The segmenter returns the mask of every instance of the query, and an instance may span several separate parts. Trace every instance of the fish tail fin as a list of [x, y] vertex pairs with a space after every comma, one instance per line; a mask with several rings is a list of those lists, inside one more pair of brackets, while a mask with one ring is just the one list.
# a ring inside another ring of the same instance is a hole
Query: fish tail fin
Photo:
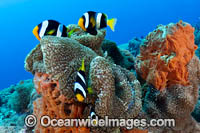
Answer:
[[113, 19], [108, 19], [107, 21], [107, 25], [110, 27], [113, 32], [115, 31], [115, 27], [117, 20], [116, 18], [111, 18]]
[[79, 70], [85, 71], [85, 66], [84, 59], [83, 57], [81, 67], [80, 66]]

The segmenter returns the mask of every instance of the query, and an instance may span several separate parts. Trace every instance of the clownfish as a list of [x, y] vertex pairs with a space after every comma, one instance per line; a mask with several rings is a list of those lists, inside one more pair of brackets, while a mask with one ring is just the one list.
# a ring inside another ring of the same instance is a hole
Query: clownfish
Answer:
[[77, 73], [77, 75], [76, 80], [74, 86], [74, 92], [76, 97], [79, 102], [83, 102], [87, 95], [87, 93], [91, 94], [93, 93], [93, 89], [92, 91], [91, 87], [87, 87], [89, 88], [85, 87], [87, 86], [86, 81], [85, 69], [84, 58], [82, 61], [82, 64]]
[[50, 35], [60, 37], [66, 37], [70, 36], [71, 32], [70, 35], [67, 31], [67, 27], [64, 25], [54, 20], [46, 20], [44, 21], [38, 25], [33, 29], [33, 33], [38, 40], [41, 40], [42, 37], [46, 35]]
[[96, 119], [96, 116], [97, 118], [94, 108], [95, 107], [91, 107], [90, 112], [90, 118], [92, 119]]
[[98, 13], [93, 11], [89, 11], [85, 13], [84, 13], [82, 17], [79, 19], [78, 24], [83, 30], [93, 35], [97, 35], [97, 30], [100, 29], [104, 28], [108, 26], [110, 27], [112, 31], [114, 31], [115, 25], [117, 21], [117, 19], [115, 18], [108, 19], [107, 15], [103, 13]]
[[96, 125], [97, 123], [97, 118], [98, 118], [95, 112], [94, 107], [91, 107], [90, 112], [90, 119], [91, 119], [93, 124]]

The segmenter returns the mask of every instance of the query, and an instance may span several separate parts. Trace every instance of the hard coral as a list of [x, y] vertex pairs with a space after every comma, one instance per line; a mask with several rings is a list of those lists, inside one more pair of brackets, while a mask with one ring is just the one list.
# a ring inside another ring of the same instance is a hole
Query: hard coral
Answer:
[[143, 38], [139, 38], [135, 37], [133, 39], [129, 41], [128, 48], [128, 49], [135, 58], [137, 55], [139, 55], [140, 50], [140, 46], [143, 42]]
[[200, 21], [198, 21], [194, 27], [195, 27], [195, 33], [194, 31], [195, 37], [195, 45], [196, 43], [199, 47], [200, 43]]
[[[199, 46], [198, 47], [200, 46], [200, 21], [199, 21], [194, 25], [195, 31], [194, 30], [195, 38], [195, 44]], [[200, 56], [200, 49], [199, 47], [196, 51], [196, 54], [199, 58]]]
[[59, 82], [55, 80], [52, 80], [50, 75], [42, 73], [36, 73], [34, 79], [35, 87], [37, 91], [42, 97], [37, 99], [34, 103], [34, 113], [38, 119], [39, 120], [35, 128], [35, 132], [38, 133], [44, 133], [48, 132], [55, 133], [60, 133], [64, 132], [69, 133], [74, 132], [85, 133], [89, 133], [89, 129], [85, 127], [78, 127], [80, 128], [74, 127], [51, 127], [51, 126], [46, 128], [41, 126], [40, 124], [40, 120], [42, 116], [46, 115], [50, 117], [50, 118], [59, 119], [82, 118], [82, 113], [84, 109], [85, 105], [83, 104], [77, 103], [72, 100], [67, 100], [65, 96], [60, 92], [59, 86]]
[[138, 64], [136, 65], [137, 71], [143, 79], [144, 79], [149, 83], [159, 90], [163, 90], [167, 87], [171, 85], [179, 84], [185, 86], [189, 85], [190, 84], [188, 78], [188, 71], [186, 66], [192, 58], [197, 47], [194, 43], [194, 28], [193, 28], [188, 24], [184, 22], [180, 21], [179, 23], [175, 24], [172, 23], [166, 26], [160, 25], [159, 25], [155, 31], [150, 33], [146, 38], [146, 40], [140, 49], [140, 56], [138, 56], [139, 60], [138, 59]]
[[7, 88], [1, 89], [0, 92], [1, 103], [0, 108], [0, 132], [4, 133], [8, 132], [9, 133], [15, 133], [20, 131], [24, 126], [24, 120], [26, 116], [30, 114], [29, 111], [31, 111], [31, 109], [32, 108], [28, 107], [28, 103], [32, 100], [31, 96], [31, 92], [34, 88], [34, 83], [33, 85], [32, 79], [28, 79], [30, 80], [23, 80], [18, 83]]
[[22, 81], [18, 84], [15, 86], [15, 90], [14, 93], [11, 94], [8, 100], [8, 105], [10, 108], [18, 113], [25, 113], [23, 112], [27, 111], [29, 102], [30, 102], [30, 99], [31, 93], [34, 88], [32, 81], [33, 80], [25, 80], [27, 81]]

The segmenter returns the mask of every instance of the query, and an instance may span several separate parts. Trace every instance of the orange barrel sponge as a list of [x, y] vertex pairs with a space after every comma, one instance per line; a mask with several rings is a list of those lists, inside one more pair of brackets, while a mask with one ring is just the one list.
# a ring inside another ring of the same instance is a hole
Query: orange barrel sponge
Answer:
[[35, 130], [35, 133], [85, 133], [89, 133], [90, 131], [88, 128], [84, 127], [64, 127], [66, 126], [60, 127], [50, 127], [52, 126], [46, 127], [42, 127], [40, 120], [42, 116], [48, 116], [52, 119], [64, 119], [62, 120], [76, 118], [81, 118], [84, 110], [85, 106], [84, 104], [74, 102], [74, 100], [67, 100], [65, 96], [63, 95], [59, 89], [59, 85], [58, 81], [56, 81], [52, 80], [50, 75], [43, 73], [36, 73], [34, 79], [34, 81], [35, 87], [37, 91], [41, 96], [42, 97], [33, 102], [34, 106], [34, 110], [33, 114], [36, 116], [38, 121], [36, 126], [34, 130]]
[[129, 130], [123, 129], [123, 131], [122, 129], [123, 133], [148, 133], [148, 130], [143, 130], [135, 129]]
[[171, 23], [165, 26], [161, 25], [158, 26], [157, 29], [152, 32], [146, 37], [146, 41], [141, 45], [140, 50], [140, 54], [138, 57], [138, 61], [136, 65], [136, 69], [140, 76], [159, 90], [163, 91], [162, 90], [171, 85], [179, 84], [186, 86], [190, 84], [188, 80], [188, 74], [187, 65], [190, 61], [194, 55], [197, 47], [194, 43], [194, 28], [187, 23], [180, 21], [177, 24]]

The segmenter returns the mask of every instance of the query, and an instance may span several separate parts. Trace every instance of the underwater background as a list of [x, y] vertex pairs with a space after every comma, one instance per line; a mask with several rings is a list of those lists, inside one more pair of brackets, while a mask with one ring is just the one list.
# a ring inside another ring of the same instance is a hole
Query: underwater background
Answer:
[[[72, 133], [81, 131], [79, 133], [99, 132], [146, 133], [150, 132], [161, 133], [200, 133], [200, 127], [200, 38], [200, 0], [169, 0], [165, 1], [157, 0], [126, 0], [122, 1], [116, 0], [104, 0], [98, 1], [84, 0], [59, 0], [55, 1], [51, 0], [0, 0], [0, 25], [1, 29], [0, 36], [0, 58], [1, 62], [0, 71], [1, 75], [0, 82], [0, 133], [41, 133], [46, 132], [57, 133], [68, 132]], [[54, 119], [88, 118], [88, 116], [102, 118], [105, 116], [112, 118], [145, 119], [147, 125], [143, 125], [133, 127], [133, 122], [130, 126], [126, 125], [122, 127], [90, 127], [74, 126], [56, 128], [48, 127], [43, 127], [39, 121], [35, 121], [34, 125], [27, 125], [29, 115], [33, 115], [36, 120], [40, 120], [42, 116], [47, 115]], [[54, 35], [55, 29], [52, 30], [51, 23], [58, 24], [54, 21], [43, 21], [45, 20], [55, 20], [67, 26], [68, 37], [65, 36], [66, 27], [62, 29], [62, 37], [58, 37], [61, 29], [57, 27], [58, 31], [56, 36], [45, 36], [40, 40], [37, 32]], [[148, 124], [152, 119], [174, 119], [175, 126], [165, 125], [153, 127]], [[108, 18], [117, 18], [117, 21], [114, 32], [112, 31], [115, 19], [109, 19], [107, 24], [111, 28], [99, 29], [95, 32], [97, 26], [105, 26], [104, 16], [100, 13], [108, 14]], [[95, 12], [90, 12], [80, 19], [81, 16], [88, 11], [102, 12], [95, 15], [95, 19], [88, 19], [87, 15], [93, 16]], [[41, 27], [37, 24], [44, 22]], [[48, 28], [43, 28], [48, 24]], [[37, 31], [38, 27], [42, 30]]]
[[0, 89], [8, 87], [12, 84], [15, 84], [21, 80], [28, 79], [33, 77], [30, 73], [26, 72], [24, 68], [24, 60], [26, 56], [33, 47], [39, 42], [32, 33], [33, 28], [38, 24], [44, 20], [50, 19], [54, 19], [66, 25], [71, 24], [77, 24], [79, 19], [84, 12], [91, 10], [105, 13], [111, 18], [113, 17], [118, 19], [114, 33], [107, 27], [107, 32], [106, 39], [112, 40], [119, 44], [126, 43], [134, 37], [138, 37], [145, 36], [151, 31], [156, 28], [157, 25], [161, 24], [165, 25], [172, 22], [178, 22], [180, 19], [191, 24], [195, 24], [199, 21], [200, 13], [200, 7], [199, 9], [200, 1], [198, 0], [169, 0], [165, 1], [157, 0], [124, 0], [126, 1], [118, 0], [103, 0], [99, 1], [89, 0], [60, 0], [56, 1], [52, 0], [0, 0], [0, 25], [1, 29], [0, 36], [0, 50], [1, 48], [0, 57], [1, 62], [0, 69], [1, 76], [0, 81]]

